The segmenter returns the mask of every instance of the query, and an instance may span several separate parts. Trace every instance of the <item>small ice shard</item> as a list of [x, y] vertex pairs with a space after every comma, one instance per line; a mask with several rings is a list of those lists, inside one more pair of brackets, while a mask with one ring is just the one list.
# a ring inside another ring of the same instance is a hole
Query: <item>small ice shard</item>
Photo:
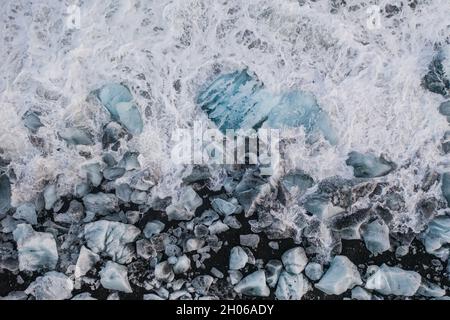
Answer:
[[93, 300], [98, 300], [91, 296], [91, 293], [87, 292], [84, 292], [79, 294], [78, 294], [71, 299], [72, 300], [88, 300], [86, 301]]
[[449, 75], [446, 74], [444, 66], [445, 63], [448, 63], [448, 59], [447, 55], [445, 51], [441, 50], [433, 59], [430, 64], [428, 68], [428, 73], [424, 77], [422, 81], [423, 86], [431, 92], [439, 94], [446, 96], [450, 93], [450, 82]]
[[450, 243], [450, 217], [446, 216], [438, 216], [431, 221], [428, 226], [424, 233], [420, 236], [423, 243], [427, 252], [433, 254], [437, 253], [441, 248], [443, 246]]
[[37, 232], [28, 224], [19, 224], [13, 232], [14, 240], [16, 241], [19, 255], [19, 268], [22, 272], [23, 270], [34, 271], [42, 269], [55, 269], [58, 259], [58, 253], [55, 239], [52, 234], [48, 233]]
[[8, 211], [11, 207], [11, 187], [9, 178], [4, 174], [0, 176], [0, 216]]
[[192, 287], [194, 288], [195, 292], [202, 295], [206, 295], [208, 292], [210, 287], [214, 280], [213, 276], [207, 275], [201, 275], [194, 278], [191, 283]]
[[315, 262], [311, 262], [307, 264], [305, 268], [305, 274], [310, 280], [315, 281], [319, 280], [322, 277], [323, 273], [323, 268], [321, 264]]
[[49, 184], [51, 185], [46, 186], [43, 193], [44, 198], [45, 202], [45, 209], [48, 210], [52, 209], [57, 200], [57, 196], [56, 187], [54, 184]]
[[445, 296], [446, 292], [446, 290], [441, 288], [440, 286], [424, 279], [423, 279], [421, 284], [416, 294], [419, 295], [426, 297], [441, 297]]
[[308, 282], [302, 274], [292, 274], [288, 272], [284, 271], [280, 275], [275, 293], [276, 298], [279, 300], [299, 300], [309, 291], [310, 287]]
[[131, 188], [128, 184], [123, 183], [116, 187], [116, 195], [118, 199], [126, 203], [130, 201], [132, 192], [133, 192]]
[[308, 261], [307, 257], [303, 248], [301, 247], [295, 247], [284, 252], [281, 258], [284, 266], [287, 271], [293, 274], [297, 274], [301, 273], [304, 269]]
[[186, 187], [186, 188], [182, 190], [181, 194], [178, 200], [173, 203], [166, 208], [166, 212], [168, 216], [169, 221], [174, 220], [191, 220], [194, 216], [196, 209], [202, 205], [203, 201], [201, 197], [190, 187]]
[[326, 220], [336, 215], [344, 212], [344, 209], [333, 205], [330, 201], [327, 195], [320, 194], [314, 193], [315, 194], [308, 195], [303, 204], [304, 208], [313, 215], [322, 220]]
[[370, 290], [374, 290], [384, 295], [413, 296], [417, 291], [421, 283], [421, 275], [414, 271], [406, 271], [397, 267], [390, 267], [384, 264], [383, 264], [377, 272], [376, 272], [367, 279], [366, 288]]
[[110, 168], [106, 168], [103, 172], [103, 175], [106, 180], [108, 180], [112, 181], [117, 179], [121, 177], [125, 174], [125, 169], [120, 167], [114, 167]]
[[442, 193], [447, 202], [447, 206], [450, 207], [450, 172], [445, 172], [447, 173], [443, 173], [442, 178], [442, 186], [441, 184]]
[[86, 177], [88, 181], [92, 186], [97, 187], [101, 184], [103, 177], [103, 176], [101, 172], [101, 167], [99, 163], [92, 163], [83, 166], [83, 169], [86, 175]]
[[212, 207], [215, 211], [224, 216], [226, 216], [234, 214], [239, 209], [236, 205], [232, 203], [219, 198], [214, 198], [211, 202]]
[[258, 247], [260, 241], [260, 237], [258, 235], [254, 234], [249, 234], [247, 235], [241, 235], [239, 236], [240, 242], [241, 245], [255, 249]]
[[139, 153], [137, 152], [133, 152], [127, 151], [123, 156], [118, 165], [118, 166], [123, 168], [128, 171], [133, 170], [139, 170], [141, 167], [140, 163], [138, 159]]
[[132, 244], [136, 239], [140, 233], [139, 229], [133, 225], [125, 224], [119, 222], [103, 220], [93, 222], [89, 223], [84, 226], [84, 236], [87, 242], [87, 247], [91, 249], [93, 252], [98, 254], [104, 252], [115, 261], [121, 264], [124, 264], [130, 262], [134, 255], [134, 250]]
[[34, 112], [32, 111], [27, 111], [22, 118], [24, 123], [24, 126], [28, 129], [33, 133], [37, 133], [37, 132], [39, 128], [44, 126], [40, 120], [39, 116]]
[[77, 278], [82, 277], [88, 273], [100, 259], [99, 255], [86, 248], [85, 246], [82, 246], [76, 263], [75, 270], [74, 274], [76, 279]]
[[363, 288], [359, 286], [357, 286], [351, 290], [351, 299], [356, 300], [371, 300], [372, 298], [372, 294]]
[[158, 220], [154, 220], [147, 223], [143, 231], [143, 233], [146, 238], [150, 238], [154, 235], [158, 234], [164, 230], [165, 226], [165, 224]]
[[212, 224], [212, 225], [208, 227], [209, 232], [211, 235], [218, 234], [225, 232], [229, 230], [229, 228], [227, 225], [220, 221], [217, 221]]
[[74, 145], [91, 145], [95, 144], [94, 139], [90, 133], [85, 129], [81, 128], [73, 127], [71, 128], [66, 128], [63, 130], [59, 132], [59, 136], [69, 144]]
[[390, 249], [389, 229], [382, 219], [378, 219], [364, 226], [362, 235], [367, 249], [373, 254], [376, 255], [382, 253]]
[[19, 220], [23, 220], [32, 225], [38, 224], [37, 223], [37, 217], [36, 212], [35, 205], [30, 203], [26, 203], [19, 206], [13, 216], [14, 218]]
[[238, 270], [244, 268], [248, 261], [248, 256], [246, 252], [241, 248], [243, 247], [236, 246], [231, 249], [230, 254], [229, 265], [229, 269], [234, 270]]
[[106, 215], [117, 210], [118, 208], [118, 201], [114, 194], [106, 194], [101, 192], [96, 194], [91, 193], [83, 197], [83, 203], [87, 212], [90, 212], [96, 214], [102, 215]]
[[330, 295], [339, 295], [343, 293], [357, 285], [362, 285], [362, 281], [359, 273], [357, 268], [347, 257], [343, 256], [335, 256], [331, 263], [330, 267], [322, 278], [319, 282], [315, 284], [316, 288]]
[[354, 176], [358, 178], [372, 178], [384, 176], [388, 174], [392, 171], [396, 169], [396, 164], [387, 160], [382, 156], [378, 157], [370, 153], [364, 154], [354, 151], [349, 153], [346, 163], [348, 166], [352, 166], [354, 170]]
[[283, 263], [279, 260], [274, 260], [274, 259], [268, 261], [265, 267], [266, 276], [266, 280], [268, 285], [270, 288], [274, 288], [277, 284], [280, 275], [283, 268]]
[[108, 261], [99, 273], [100, 277], [101, 277], [100, 282], [105, 289], [113, 290], [128, 293], [132, 293], [133, 291], [128, 280], [127, 267], [111, 261]]
[[173, 270], [171, 266], [167, 261], [165, 261], [158, 263], [155, 267], [155, 275], [156, 279], [163, 281], [170, 282], [174, 279], [174, 274]]
[[250, 296], [264, 297], [268, 297], [270, 294], [270, 290], [266, 283], [265, 271], [259, 270], [252, 273], [241, 280], [234, 288], [235, 292]]
[[439, 112], [443, 115], [448, 117], [449, 115], [450, 117], [450, 100], [442, 103], [441, 104], [439, 107]]
[[36, 279], [25, 291], [26, 294], [30, 294], [34, 296], [36, 300], [63, 300], [72, 298], [73, 283], [67, 276], [59, 272], [51, 271], [42, 276], [37, 277]]
[[183, 256], [178, 257], [177, 261], [173, 267], [173, 272], [176, 274], [182, 274], [186, 272], [190, 269], [191, 263], [190, 259], [185, 255], [181, 255]]
[[136, 242], [136, 252], [138, 256], [148, 261], [151, 257], [155, 257], [157, 254], [155, 249], [151, 242], [146, 239], [141, 239]]

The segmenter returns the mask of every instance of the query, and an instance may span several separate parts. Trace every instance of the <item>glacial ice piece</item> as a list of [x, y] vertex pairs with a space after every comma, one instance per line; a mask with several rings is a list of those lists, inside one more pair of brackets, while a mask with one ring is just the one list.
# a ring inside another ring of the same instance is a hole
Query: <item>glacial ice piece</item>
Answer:
[[443, 195], [447, 202], [447, 206], [450, 207], [450, 172], [447, 172], [442, 175], [442, 183], [441, 187]]
[[165, 261], [158, 263], [155, 267], [155, 275], [156, 279], [163, 281], [170, 282], [174, 279], [174, 273], [172, 267], [167, 261]]
[[74, 145], [91, 145], [95, 144], [94, 140], [92, 136], [86, 129], [74, 127], [70, 127], [72, 128], [66, 128], [59, 132], [59, 136], [69, 144]]
[[319, 193], [314, 193], [309, 195], [308, 195], [304, 201], [303, 206], [307, 211], [321, 220], [326, 220], [340, 213], [344, 213], [344, 209], [341, 208], [332, 204], [328, 196], [324, 194]]
[[126, 203], [130, 201], [132, 192], [133, 192], [131, 188], [128, 184], [123, 183], [116, 187], [116, 195], [118, 199]]
[[112, 194], [99, 193], [89, 194], [83, 197], [83, 203], [87, 212], [90, 212], [96, 214], [102, 215], [106, 215], [117, 210], [118, 208], [118, 199]]
[[9, 178], [4, 174], [0, 176], [0, 216], [8, 211], [11, 207], [11, 187]]
[[118, 166], [123, 168], [128, 171], [133, 170], [138, 170], [142, 167], [141, 166], [138, 159], [139, 153], [137, 152], [133, 152], [127, 151], [122, 158], [119, 163]]
[[300, 196], [304, 194], [306, 190], [312, 187], [314, 183], [314, 181], [311, 177], [300, 170], [296, 170], [289, 173], [282, 178], [281, 178], [280, 182], [281, 190], [282, 194], [285, 199], [292, 196]]
[[428, 73], [423, 77], [422, 83], [426, 89], [427, 89], [431, 92], [439, 94], [446, 96], [450, 93], [450, 80], [449, 75], [446, 74], [444, 64], [450, 64], [449, 60], [446, 53], [442, 49], [433, 59], [430, 64], [428, 68]]
[[237, 246], [232, 248], [230, 252], [229, 269], [234, 270], [238, 270], [244, 268], [248, 261], [248, 256], [246, 252], [239, 246]]
[[48, 233], [37, 232], [28, 224], [19, 224], [13, 232], [14, 240], [16, 241], [19, 255], [19, 269], [22, 270], [34, 271], [42, 269], [55, 269], [58, 259], [58, 253], [55, 239], [52, 234]]
[[242, 179], [236, 187], [234, 191], [235, 196], [239, 202], [244, 208], [246, 212], [250, 209], [254, 201], [260, 192], [264, 185], [266, 185], [267, 181], [259, 175], [257, 171], [252, 169], [248, 169], [245, 173]]
[[249, 247], [253, 249], [257, 249], [258, 245], [260, 241], [260, 237], [256, 234], [243, 234], [239, 236], [240, 244], [243, 246]]
[[135, 226], [113, 221], [101, 220], [86, 224], [84, 228], [84, 236], [87, 242], [87, 247], [89, 248], [95, 253], [105, 252], [109, 256], [116, 262], [123, 264], [130, 262], [134, 255], [134, 250], [132, 244], [136, 239], [140, 233], [140, 230]]
[[29, 110], [29, 111], [26, 112], [22, 118], [24, 123], [24, 126], [28, 129], [33, 133], [37, 133], [37, 132], [39, 128], [44, 126], [40, 120], [39, 116], [34, 112]]
[[202, 275], [195, 277], [191, 282], [191, 284], [194, 289], [198, 294], [205, 295], [208, 293], [210, 287], [214, 280], [213, 276], [207, 275]]
[[283, 263], [279, 260], [274, 260], [274, 259], [268, 261], [265, 267], [266, 276], [266, 280], [268, 285], [270, 288], [274, 288], [277, 284], [278, 280], [283, 268]]
[[57, 195], [56, 186], [53, 184], [49, 184], [51, 185], [46, 186], [43, 193], [44, 198], [45, 202], [45, 209], [48, 210], [52, 209], [57, 200]]
[[211, 201], [212, 208], [217, 212], [224, 216], [226, 216], [234, 214], [239, 209], [236, 205], [232, 203], [219, 198], [216, 198]]
[[384, 295], [413, 296], [417, 291], [421, 283], [421, 275], [414, 271], [406, 271], [397, 267], [390, 267], [384, 264], [377, 271], [367, 279], [366, 286], [367, 289], [374, 290]]
[[100, 185], [103, 178], [103, 176], [101, 172], [101, 167], [99, 163], [92, 163], [83, 166], [83, 169], [86, 175], [86, 177], [88, 181], [92, 186], [97, 187]]
[[26, 203], [17, 207], [16, 211], [13, 216], [14, 218], [19, 220], [23, 220], [32, 225], [38, 224], [37, 223], [37, 217], [36, 212], [35, 205], [30, 203]]
[[351, 240], [357, 239], [361, 239], [360, 229], [362, 224], [366, 222], [370, 217], [370, 212], [366, 209], [361, 209], [354, 212], [349, 213], [345, 212], [336, 215], [331, 218], [330, 225], [332, 230], [338, 232], [342, 239]]
[[365, 154], [354, 151], [349, 153], [346, 163], [348, 166], [352, 166], [354, 170], [354, 176], [358, 178], [372, 178], [384, 176], [388, 174], [392, 171], [396, 169], [395, 163], [388, 161], [383, 156], [377, 157], [371, 153]]
[[158, 220], [154, 220], [147, 223], [143, 231], [144, 234], [146, 238], [150, 239], [152, 236], [158, 234], [164, 230], [165, 226], [165, 224]]
[[258, 129], [263, 125], [272, 128], [303, 127], [308, 134], [319, 131], [333, 144], [337, 141], [331, 128], [328, 117], [318, 105], [315, 98], [310, 94], [295, 89], [276, 96], [264, 88], [264, 84], [246, 69], [220, 76], [207, 87], [199, 93], [196, 102], [200, 107], [224, 134], [227, 129]]
[[168, 216], [169, 221], [174, 220], [191, 220], [194, 216], [196, 209], [202, 205], [203, 201], [201, 197], [190, 187], [186, 187], [181, 193], [179, 199], [170, 205], [166, 208], [166, 212]]
[[208, 227], [209, 233], [212, 235], [219, 234], [228, 231], [229, 229], [228, 225], [225, 224], [221, 221], [216, 221]]
[[78, 278], [83, 276], [87, 274], [94, 266], [99, 260], [100, 262], [100, 256], [97, 254], [88, 249], [84, 246], [82, 246], [75, 266], [75, 273], [74, 271], [75, 278]]
[[72, 298], [73, 282], [67, 276], [62, 273], [52, 271], [47, 273], [43, 276], [39, 276], [34, 282], [33, 281], [25, 291], [26, 294], [30, 294], [34, 296], [36, 300], [63, 300]]
[[178, 257], [177, 261], [173, 267], [173, 272], [176, 274], [182, 274], [186, 272], [190, 269], [191, 263], [190, 259], [185, 255], [181, 255], [183, 256]]
[[424, 245], [427, 252], [432, 254], [436, 254], [440, 250], [443, 245], [450, 243], [450, 216], [438, 216], [431, 221], [428, 226], [424, 233], [421, 235], [421, 239]]
[[382, 219], [377, 219], [364, 227], [362, 235], [367, 249], [373, 254], [376, 255], [382, 253], [390, 249], [389, 229]]
[[118, 167], [113, 167], [111, 168], [107, 168], [103, 171], [103, 175], [106, 180], [108, 180], [112, 181], [117, 179], [123, 176], [124, 175], [126, 170], [124, 168]]
[[351, 290], [351, 299], [356, 300], [371, 300], [372, 298], [372, 294], [363, 288], [359, 286], [357, 286]]
[[297, 274], [301, 273], [304, 269], [308, 261], [308, 259], [303, 248], [301, 247], [295, 247], [284, 252], [281, 258], [284, 266], [287, 271], [293, 274]]
[[122, 85], [118, 84], [107, 84], [97, 91], [97, 95], [99, 99], [105, 107], [110, 113], [113, 120], [119, 122], [133, 134], [138, 134], [142, 132], [143, 128], [143, 121], [139, 109], [133, 102], [133, 97], [129, 89]]
[[275, 293], [276, 298], [279, 300], [301, 300], [304, 295], [309, 291], [310, 287], [308, 282], [302, 274], [292, 274], [288, 272], [284, 271], [280, 275]]
[[311, 262], [307, 264], [305, 268], [305, 274], [310, 280], [315, 281], [319, 280], [322, 277], [323, 273], [323, 268], [321, 264], [315, 262]]
[[316, 288], [330, 295], [339, 295], [343, 293], [357, 285], [362, 285], [362, 281], [359, 273], [357, 268], [347, 257], [338, 255], [334, 257], [329, 268], [325, 274], [319, 282], [315, 284]]
[[419, 295], [426, 297], [441, 297], [445, 296], [446, 292], [446, 290], [441, 288], [440, 286], [427, 280], [423, 279], [421, 284], [416, 294]]
[[440, 104], [439, 108], [439, 112], [443, 115], [448, 117], [449, 115], [450, 117], [450, 100], [449, 100]]
[[265, 274], [263, 270], [259, 270], [252, 273], [241, 280], [234, 288], [235, 292], [250, 296], [267, 297], [270, 295], [270, 290], [266, 283], [266, 279]]
[[100, 282], [104, 288], [111, 290], [121, 291], [127, 293], [132, 293], [133, 291], [128, 280], [127, 269], [126, 267], [117, 263], [110, 261], [109, 260], [99, 273], [100, 277], [101, 277]]

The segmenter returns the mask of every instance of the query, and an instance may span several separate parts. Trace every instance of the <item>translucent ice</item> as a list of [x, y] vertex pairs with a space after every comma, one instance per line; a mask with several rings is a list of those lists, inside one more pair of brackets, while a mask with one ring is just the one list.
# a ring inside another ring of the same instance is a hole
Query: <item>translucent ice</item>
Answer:
[[257, 171], [250, 169], [248, 169], [245, 173], [242, 179], [236, 187], [234, 191], [235, 196], [247, 212], [251, 207], [253, 202], [260, 192], [263, 187], [267, 182], [259, 175]]
[[354, 176], [360, 178], [371, 178], [384, 176], [388, 174], [396, 168], [396, 165], [392, 162], [388, 161], [382, 157], [377, 157], [371, 153], [365, 154], [353, 151], [349, 153], [346, 163], [348, 166], [352, 166], [354, 170]]
[[431, 221], [425, 231], [421, 236], [422, 241], [424, 244], [425, 248], [428, 253], [436, 253], [443, 246], [450, 243], [450, 216], [438, 216]]
[[362, 232], [363, 237], [366, 247], [372, 254], [376, 255], [382, 253], [390, 248], [389, 229], [382, 219], [378, 219], [366, 225], [363, 229], [363, 234]]
[[421, 284], [417, 292], [417, 294], [422, 296], [429, 297], [441, 297], [445, 295], [446, 294], [446, 290], [442, 288], [438, 285], [427, 280], [423, 279]]
[[300, 300], [303, 296], [305, 294], [309, 291], [310, 287], [308, 282], [302, 274], [292, 274], [288, 272], [284, 271], [280, 275], [275, 293], [276, 298], [279, 300]]
[[36, 133], [37, 132], [39, 128], [43, 126], [42, 122], [41, 122], [39, 117], [36, 113], [31, 111], [27, 111], [24, 115], [23, 118], [24, 126], [29, 129], [32, 133]]
[[311, 280], [316, 281], [320, 279], [322, 277], [323, 273], [323, 268], [321, 264], [315, 262], [311, 262], [307, 264], [305, 268], [305, 275]]
[[87, 212], [90, 212], [95, 214], [104, 215], [115, 211], [118, 207], [118, 200], [115, 195], [102, 193], [102, 192], [94, 194], [89, 194], [83, 197], [83, 203]]
[[108, 261], [99, 273], [100, 277], [100, 282], [104, 288], [111, 290], [121, 291], [127, 293], [133, 293], [132, 289], [128, 280], [127, 267], [111, 261]]
[[178, 257], [177, 261], [173, 267], [173, 270], [175, 274], [182, 274], [186, 272], [190, 269], [191, 263], [190, 259], [185, 255], [181, 255], [183, 256]]
[[19, 206], [13, 216], [14, 218], [19, 220], [23, 220], [32, 225], [38, 224], [37, 223], [37, 217], [36, 212], [35, 205], [30, 203], [26, 203]]
[[85, 174], [88, 181], [92, 186], [97, 187], [99, 186], [103, 178], [101, 171], [101, 167], [99, 163], [92, 163], [83, 166], [83, 171]]
[[376, 272], [367, 279], [366, 288], [372, 290], [374, 290], [382, 294], [387, 295], [412, 296], [416, 293], [421, 283], [421, 275], [414, 271], [406, 271], [397, 267], [390, 267], [384, 264]]
[[235, 204], [232, 203], [219, 198], [216, 198], [211, 201], [212, 208], [217, 212], [225, 216], [231, 215], [232, 214], [236, 212], [238, 208]]
[[174, 220], [189, 220], [193, 218], [195, 211], [198, 207], [202, 205], [203, 201], [201, 197], [190, 187], [187, 187], [182, 190], [178, 200], [173, 203], [167, 207], [166, 212], [168, 216], [169, 221]]
[[439, 111], [442, 115], [446, 116], [450, 116], [450, 100], [442, 103], [441, 104], [439, 107]]
[[167, 261], [165, 261], [158, 263], [155, 267], [155, 275], [156, 279], [163, 281], [169, 282], [173, 280], [174, 278], [174, 274], [173, 270], [171, 266]]
[[75, 270], [74, 274], [76, 278], [86, 275], [88, 271], [92, 269], [94, 266], [100, 259], [99, 255], [98, 255], [85, 247], [86, 246], [82, 246], [76, 263]]
[[71, 128], [66, 128], [63, 130], [59, 132], [60, 137], [65, 140], [68, 144], [77, 145], [91, 145], [95, 144], [93, 138], [89, 132], [85, 129], [73, 127]]
[[19, 255], [19, 269], [33, 271], [43, 269], [55, 269], [58, 259], [58, 253], [55, 239], [52, 234], [34, 231], [30, 224], [19, 224], [13, 232], [14, 240], [16, 241]]
[[308, 261], [307, 257], [303, 248], [299, 247], [295, 247], [284, 252], [281, 258], [284, 266], [287, 271], [293, 274], [297, 274], [301, 273], [304, 269]]
[[84, 236], [87, 242], [87, 247], [96, 253], [104, 252], [108, 255], [115, 261], [122, 264], [130, 262], [134, 255], [134, 250], [132, 244], [136, 239], [140, 233], [139, 229], [132, 225], [122, 223], [113, 221], [101, 220], [86, 224], [84, 228]]
[[428, 68], [428, 73], [424, 76], [423, 81], [423, 85], [430, 91], [445, 96], [449, 94], [450, 90], [450, 75], [446, 74], [444, 64], [450, 64], [447, 56], [444, 51], [440, 51], [433, 59]]
[[269, 287], [274, 288], [277, 284], [278, 280], [283, 268], [283, 263], [279, 260], [269, 260], [266, 265], [265, 268], [266, 276], [266, 280]]
[[52, 209], [53, 205], [56, 203], [57, 199], [57, 195], [56, 186], [53, 184], [49, 184], [51, 185], [46, 186], [43, 193], [44, 198], [45, 202], [45, 209], [48, 210]]
[[71, 298], [73, 287], [74, 289], [73, 282], [67, 276], [62, 273], [52, 271], [47, 273], [43, 276], [38, 277], [25, 291], [25, 293], [30, 294], [34, 296], [36, 300], [63, 300]]
[[11, 207], [11, 190], [10, 181], [8, 177], [4, 174], [0, 176], [0, 216], [8, 211]]
[[154, 220], [147, 223], [143, 231], [144, 234], [146, 238], [150, 238], [154, 235], [158, 234], [165, 229], [165, 224], [158, 220]]
[[361, 285], [362, 281], [359, 273], [356, 266], [345, 256], [335, 256], [331, 263], [330, 267], [322, 278], [315, 286], [318, 289], [328, 294], [333, 295], [339, 295], [343, 293], [357, 285]]
[[351, 290], [351, 298], [355, 300], [371, 300], [372, 298], [372, 294], [363, 288], [359, 286], [357, 286]]
[[229, 263], [229, 269], [234, 270], [238, 270], [244, 268], [248, 261], [248, 256], [246, 252], [240, 246], [236, 246], [231, 249]]
[[266, 279], [265, 274], [263, 270], [259, 270], [252, 273], [241, 280], [234, 288], [235, 292], [250, 296], [264, 297], [268, 297], [270, 294], [270, 290], [266, 283]]

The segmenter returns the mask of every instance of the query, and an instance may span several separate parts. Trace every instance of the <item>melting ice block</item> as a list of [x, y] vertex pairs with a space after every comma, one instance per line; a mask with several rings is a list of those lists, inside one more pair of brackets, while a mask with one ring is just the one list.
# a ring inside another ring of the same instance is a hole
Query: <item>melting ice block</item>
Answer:
[[368, 225], [363, 228], [363, 237], [366, 247], [372, 254], [376, 255], [382, 253], [390, 248], [389, 229], [382, 219], [378, 219], [368, 224]]
[[299, 247], [298, 247], [290, 249], [285, 252], [284, 252], [281, 258], [285, 268], [287, 271], [293, 274], [298, 274], [302, 272], [306, 265], [308, 261], [307, 257], [303, 248]]
[[168, 216], [169, 221], [174, 220], [189, 220], [193, 218], [195, 213], [195, 210], [202, 205], [203, 201], [201, 197], [190, 187], [185, 187], [181, 192], [179, 198], [166, 208], [166, 212]]
[[295, 90], [276, 95], [265, 89], [264, 85], [255, 75], [250, 73], [247, 69], [227, 74], [221, 75], [200, 93], [197, 98], [197, 103], [224, 134], [227, 129], [258, 129], [263, 126], [271, 128], [282, 128], [303, 127], [309, 135], [320, 131], [331, 144], [336, 143], [336, 138], [330, 124], [328, 117], [318, 105], [314, 97], [306, 92]]
[[229, 269], [234, 270], [238, 270], [244, 268], [248, 261], [248, 256], [246, 252], [240, 246], [236, 246], [231, 249], [229, 263]]
[[95, 253], [105, 252], [109, 256], [115, 261], [122, 264], [130, 262], [134, 255], [134, 250], [132, 244], [136, 239], [140, 233], [139, 229], [133, 225], [125, 224], [119, 222], [103, 220], [96, 221], [86, 224], [84, 228], [84, 236], [87, 242], [87, 246]]
[[100, 256], [88, 249], [84, 246], [82, 246], [76, 263], [75, 270], [74, 274], [76, 278], [86, 275], [88, 271], [92, 269], [95, 264], [99, 261], [100, 261]]
[[371, 153], [365, 154], [353, 151], [349, 153], [346, 163], [348, 166], [352, 166], [354, 170], [354, 176], [358, 178], [372, 178], [384, 176], [388, 174], [396, 168], [395, 163], [388, 161], [382, 157], [377, 157]]
[[98, 193], [95, 194], [89, 194], [83, 197], [83, 203], [85, 207], [87, 212], [90, 212], [96, 214], [105, 215], [118, 209], [118, 200], [116, 196], [112, 194]]
[[38, 300], [63, 300], [71, 298], [73, 287], [74, 289], [73, 283], [67, 276], [62, 273], [51, 271], [53, 272], [48, 272], [43, 276], [38, 277], [25, 291], [26, 294], [30, 294], [34, 296]]
[[308, 282], [302, 274], [292, 274], [288, 272], [284, 271], [280, 275], [275, 293], [276, 298], [280, 300], [300, 300], [303, 296], [305, 294], [309, 291], [310, 287]]
[[425, 231], [421, 236], [421, 238], [427, 252], [432, 254], [436, 253], [440, 250], [443, 245], [450, 243], [450, 216], [438, 216], [431, 221]]
[[362, 285], [362, 281], [359, 273], [356, 267], [347, 257], [343, 256], [335, 256], [331, 263], [330, 267], [322, 278], [315, 286], [318, 289], [328, 294], [333, 295], [339, 295], [352, 288], [357, 285]]
[[281, 261], [277, 260], [269, 260], [265, 267], [266, 277], [267, 283], [269, 287], [274, 288], [277, 284], [278, 280], [283, 268], [283, 265]]
[[11, 207], [11, 187], [9, 178], [6, 175], [2, 174], [4, 175], [0, 175], [0, 215], [5, 214]]
[[22, 270], [34, 271], [47, 268], [50, 269], [55, 269], [58, 259], [58, 253], [55, 239], [52, 234], [48, 233], [37, 232], [28, 224], [19, 224], [13, 232], [14, 240], [16, 241], [19, 255], [19, 269]]
[[101, 278], [100, 281], [103, 287], [110, 290], [114, 290], [123, 292], [128, 293], [133, 293], [132, 289], [128, 280], [127, 269], [125, 266], [116, 263], [109, 260], [99, 273]]
[[252, 273], [241, 280], [234, 288], [235, 292], [250, 296], [267, 297], [270, 295], [270, 290], [266, 283], [265, 271], [261, 270]]
[[397, 267], [390, 267], [384, 264], [376, 272], [367, 279], [366, 288], [372, 290], [374, 290], [382, 294], [387, 295], [412, 296], [416, 293], [421, 283], [421, 276], [417, 272], [411, 271], [406, 271]]

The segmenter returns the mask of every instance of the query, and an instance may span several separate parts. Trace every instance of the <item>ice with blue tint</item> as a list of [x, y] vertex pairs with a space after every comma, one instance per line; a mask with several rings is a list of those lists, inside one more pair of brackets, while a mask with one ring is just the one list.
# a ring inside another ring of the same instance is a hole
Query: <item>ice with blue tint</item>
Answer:
[[118, 199], [112, 194], [101, 193], [89, 194], [83, 197], [83, 203], [87, 212], [94, 214], [105, 215], [118, 209]]
[[264, 85], [255, 75], [245, 69], [220, 76], [207, 87], [201, 91], [197, 98], [197, 103], [224, 134], [227, 129], [257, 129], [263, 126], [277, 129], [286, 128], [303, 127], [307, 133], [321, 132], [330, 143], [335, 144], [336, 138], [327, 115], [318, 105], [316, 99], [311, 94], [296, 90], [292, 90], [279, 94], [274, 94], [267, 90]]
[[37, 223], [37, 217], [35, 205], [31, 203], [24, 203], [17, 208], [16, 211], [13, 216], [16, 219], [25, 221], [32, 225], [38, 224]]
[[346, 163], [348, 166], [352, 166], [354, 171], [354, 176], [358, 178], [372, 178], [384, 176], [388, 174], [396, 168], [396, 166], [394, 163], [387, 160], [382, 157], [378, 157], [370, 153], [364, 154], [354, 151], [349, 153]]
[[438, 285], [427, 280], [423, 279], [422, 278], [422, 282], [417, 292], [417, 295], [420, 295], [426, 297], [440, 297], [445, 296], [446, 292], [446, 290], [442, 288]]
[[91, 145], [95, 144], [94, 140], [92, 136], [86, 129], [74, 127], [70, 127], [72, 128], [64, 128], [66, 129], [60, 131], [59, 133], [60, 137], [64, 140], [69, 144], [74, 145]]
[[96, 91], [97, 96], [106, 109], [108, 110], [113, 120], [122, 124], [127, 130], [133, 134], [138, 134], [142, 132], [143, 128], [143, 121], [139, 109], [133, 101], [133, 96], [128, 88], [120, 84], [109, 84]]
[[127, 293], [133, 292], [133, 291], [128, 280], [127, 267], [111, 261], [108, 261], [99, 273], [100, 277], [100, 282], [104, 288], [111, 290], [119, 291]]
[[301, 273], [304, 269], [308, 261], [305, 251], [302, 247], [295, 247], [284, 252], [281, 258], [284, 266], [287, 271], [293, 274], [297, 274]]
[[234, 288], [235, 292], [250, 296], [264, 297], [268, 297], [270, 294], [270, 290], [266, 283], [266, 278], [264, 270], [258, 270], [248, 275], [239, 282]]
[[378, 219], [364, 226], [362, 235], [367, 249], [373, 254], [376, 255], [382, 253], [390, 248], [389, 229], [385, 222], [380, 219]]
[[343, 256], [335, 256], [331, 263], [330, 267], [322, 278], [315, 286], [318, 289], [326, 293], [332, 295], [339, 295], [354, 287], [358, 285], [362, 285], [362, 281], [359, 272], [357, 268], [347, 257]]
[[390, 267], [384, 264], [376, 272], [367, 279], [366, 288], [370, 290], [374, 290], [382, 294], [387, 295], [412, 296], [417, 292], [421, 283], [421, 278], [420, 274], [414, 271], [407, 271], [397, 267]]
[[35, 133], [37, 132], [39, 128], [44, 126], [40, 120], [39, 116], [34, 112], [30, 111], [27, 111], [22, 118], [24, 123], [24, 126], [32, 132], [30, 133]]
[[306, 278], [301, 274], [292, 274], [284, 270], [279, 277], [277, 287], [275, 291], [275, 295], [278, 300], [300, 300], [303, 296], [305, 294], [310, 290], [310, 286]]
[[248, 261], [248, 256], [246, 252], [240, 246], [236, 246], [231, 249], [230, 253], [229, 264], [229, 269], [232, 270], [238, 270], [244, 268]]
[[164, 230], [165, 226], [166, 225], [162, 222], [158, 220], [154, 220], [147, 223], [143, 231], [143, 235], [144, 234], [146, 238], [150, 238], [155, 235], [159, 234], [160, 232]]
[[73, 281], [64, 274], [58, 272], [52, 271], [44, 274], [43, 276], [37, 277], [35, 281], [31, 283], [25, 291], [26, 294], [30, 294], [34, 296], [36, 300], [63, 300], [68, 299], [72, 297], [72, 291], [74, 287]]
[[450, 75], [446, 73], [446, 66], [450, 64], [450, 58], [448, 57], [448, 53], [441, 49], [436, 55], [431, 62], [428, 67], [428, 73], [424, 76], [423, 80], [423, 84], [429, 91], [446, 96], [450, 94]]
[[[427, 252], [434, 254], [439, 254], [444, 245], [450, 243], [450, 216], [438, 216], [431, 221], [425, 231], [421, 236], [421, 238]], [[448, 249], [443, 249], [446, 250], [448, 253]]]
[[84, 246], [82, 246], [79, 253], [75, 267], [75, 271], [74, 274], [75, 278], [78, 278], [83, 276], [87, 274], [94, 266], [99, 260], [100, 262], [100, 256], [97, 254], [88, 249]]
[[323, 273], [323, 268], [321, 264], [314, 262], [309, 262], [305, 268], [305, 275], [311, 280], [316, 281], [320, 279], [322, 277]]
[[8, 211], [11, 207], [11, 188], [10, 181], [7, 175], [3, 174], [4, 175], [0, 175], [0, 216]]
[[266, 276], [266, 280], [269, 287], [274, 288], [277, 284], [280, 275], [283, 269], [283, 265], [281, 261], [273, 259], [268, 261], [265, 267]]

